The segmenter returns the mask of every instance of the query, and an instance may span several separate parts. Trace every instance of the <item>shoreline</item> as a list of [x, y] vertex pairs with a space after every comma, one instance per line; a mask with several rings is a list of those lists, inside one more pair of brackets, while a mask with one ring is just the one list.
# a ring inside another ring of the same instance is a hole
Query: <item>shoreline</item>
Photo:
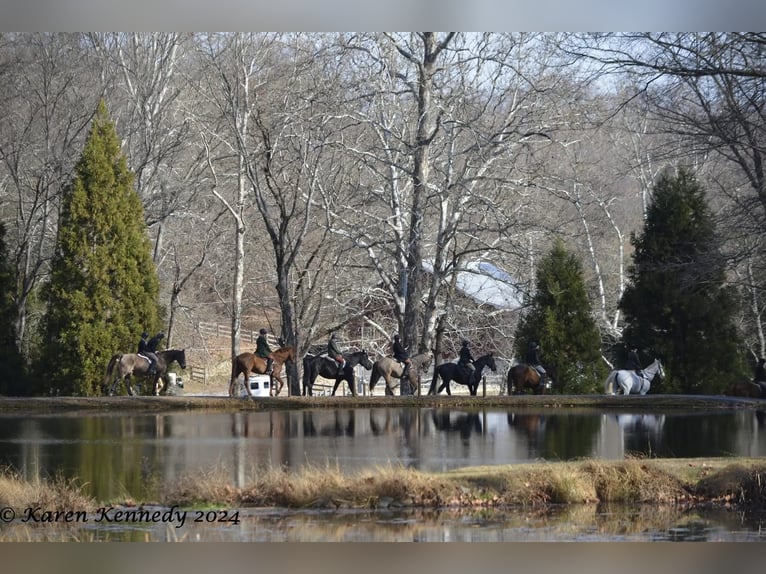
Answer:
[[145, 397], [0, 397], [0, 414], [50, 414], [59, 413], [86, 414], [131, 413], [149, 412], [154, 413], [195, 410], [221, 412], [318, 409], [325, 408], [361, 408], [410, 407], [437, 408], [493, 408], [615, 410], [641, 410], [686, 411], [727, 409], [766, 410], [766, 399], [721, 396], [689, 395], [643, 395], [616, 396], [606, 395], [558, 395], [470, 396], [466, 395], [408, 396], [385, 396], [287, 397], [232, 398], [224, 396], [176, 395], [175, 396]]

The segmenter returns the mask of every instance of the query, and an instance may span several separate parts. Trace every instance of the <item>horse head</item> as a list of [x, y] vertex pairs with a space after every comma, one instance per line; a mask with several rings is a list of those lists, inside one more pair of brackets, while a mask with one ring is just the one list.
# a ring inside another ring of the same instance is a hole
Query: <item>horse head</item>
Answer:
[[373, 364], [368, 355], [367, 351], [363, 349], [357, 353], [359, 358], [359, 362], [366, 370], [370, 370], [373, 368]]
[[186, 361], [185, 353], [185, 349], [181, 349], [178, 355], [177, 361], [182, 370], [184, 370], [187, 368]]

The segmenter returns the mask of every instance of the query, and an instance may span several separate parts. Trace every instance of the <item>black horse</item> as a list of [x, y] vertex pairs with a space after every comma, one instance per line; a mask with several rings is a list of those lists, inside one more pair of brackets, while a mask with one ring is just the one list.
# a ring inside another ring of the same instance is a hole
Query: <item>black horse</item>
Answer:
[[[465, 366], [452, 362], [444, 363], [435, 368], [431, 385], [428, 392], [429, 395], [438, 394], [443, 390], [446, 389], [448, 395], [451, 395], [450, 386], [451, 381], [468, 386], [470, 395], [476, 396], [483, 369], [488, 366], [493, 372], [496, 371], [496, 364], [493, 354], [489, 353], [478, 358], [474, 363], [475, 369], [473, 373], [473, 377], [470, 377], [470, 371]], [[436, 391], [436, 385], [439, 377], [442, 381], [442, 385]]]
[[334, 379], [335, 383], [332, 392], [333, 397], [341, 381], [347, 382], [353, 396], [357, 396], [355, 381], [354, 366], [361, 364], [366, 370], [371, 370], [373, 366], [365, 350], [343, 353], [346, 363], [342, 373], [339, 372], [338, 363], [327, 355], [315, 355], [307, 354], [303, 360], [303, 396], [313, 396], [313, 386], [318, 375], [328, 379]]

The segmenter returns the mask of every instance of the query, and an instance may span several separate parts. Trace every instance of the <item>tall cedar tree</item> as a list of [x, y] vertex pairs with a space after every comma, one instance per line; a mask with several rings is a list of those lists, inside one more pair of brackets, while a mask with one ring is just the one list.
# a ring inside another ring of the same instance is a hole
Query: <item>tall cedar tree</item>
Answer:
[[4, 224], [0, 221], [0, 395], [17, 395], [26, 394], [26, 387], [24, 383], [24, 362], [16, 342], [14, 293], [16, 288], [15, 267], [9, 262], [5, 240], [6, 230]]
[[599, 390], [607, 374], [606, 366], [601, 357], [601, 338], [594, 319], [584, 283], [582, 265], [575, 255], [568, 253], [563, 242], [558, 239], [549, 254], [541, 261], [536, 278], [537, 287], [528, 312], [522, 318], [516, 331], [515, 351], [520, 360], [524, 359], [530, 341], [538, 341], [542, 349], [541, 361], [555, 380], [554, 391], [565, 393], [593, 393]]
[[620, 303], [626, 325], [622, 336], [627, 347], [636, 347], [649, 359], [655, 356], [663, 360], [667, 376], [665, 381], [652, 387], [652, 392], [719, 393], [730, 381], [748, 375], [740, 338], [734, 322], [737, 312], [735, 295], [725, 283], [725, 261], [719, 248], [720, 242], [703, 190], [689, 170], [681, 169], [676, 176], [665, 174], [656, 182], [642, 235], [631, 238], [635, 249], [629, 274], [630, 282]]
[[70, 394], [88, 396], [100, 394], [106, 366], [113, 352], [135, 352], [142, 329], [156, 331], [160, 318], [158, 277], [151, 256], [151, 246], [146, 232], [141, 201], [132, 185], [134, 176], [128, 169], [114, 126], [108, 115], [105, 103], [101, 100], [72, 182], [65, 191], [62, 201], [56, 249], [47, 296], [47, 353], [43, 359], [46, 371], [41, 390], [46, 394]]

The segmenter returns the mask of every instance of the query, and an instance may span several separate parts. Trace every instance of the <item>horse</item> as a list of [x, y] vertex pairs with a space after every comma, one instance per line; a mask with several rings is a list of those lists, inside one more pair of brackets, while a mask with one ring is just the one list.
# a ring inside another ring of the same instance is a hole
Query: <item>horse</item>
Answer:
[[[376, 383], [382, 377], [386, 384], [385, 391], [386, 395], [393, 395], [394, 386], [392, 378], [402, 379], [404, 367], [400, 362], [391, 357], [383, 357], [373, 363], [372, 372], [370, 377], [369, 390], [371, 395]], [[419, 372], [426, 370], [431, 361], [431, 353], [421, 353], [410, 358], [411, 363], [408, 375], [409, 393], [404, 392], [403, 387], [400, 391], [401, 394], [413, 394], [415, 389], [419, 386]]]
[[[185, 350], [172, 350], [156, 352], [157, 358], [156, 372], [153, 376], [148, 374], [150, 363], [149, 359], [139, 354], [114, 354], [108, 363], [103, 384], [104, 388], [111, 397], [115, 394], [118, 384], [124, 380], [128, 394], [133, 397], [136, 393], [131, 380], [134, 375], [145, 379], [151, 377], [154, 381], [154, 395], [159, 396], [168, 386], [167, 374], [168, 368], [175, 360], [182, 369], [186, 370]], [[106, 387], [111, 379], [111, 386]]]
[[[244, 373], [244, 385], [248, 395], [252, 397], [252, 394], [248, 382], [251, 373], [266, 374], [267, 370], [267, 364], [266, 359], [257, 356], [253, 353], [249, 352], [245, 352], [238, 355], [235, 360], [235, 365], [234, 372], [229, 387], [229, 396], [234, 396], [239, 375]], [[270, 377], [272, 381], [276, 380], [279, 384], [274, 392], [274, 396], [278, 396], [281, 391], [284, 383], [281, 377], [282, 366], [286, 361], [295, 362], [295, 356], [294, 347], [286, 346], [278, 349], [272, 352], [273, 362]], [[272, 383], [270, 393], [275, 389]]]
[[661, 379], [665, 377], [664, 369], [659, 359], [655, 359], [650, 365], [642, 369], [643, 376], [639, 376], [635, 371], [629, 370], [615, 370], [610, 373], [605, 382], [605, 394], [617, 394], [618, 386], [622, 391], [622, 395], [635, 394], [645, 395], [649, 391], [652, 380], [657, 376]]
[[[429, 395], [435, 394], [439, 394], [442, 390], [446, 389], [448, 395], [451, 395], [450, 386], [451, 381], [468, 386], [470, 395], [474, 396], [477, 395], [478, 385], [484, 368], [488, 366], [494, 373], [497, 369], [493, 353], [489, 353], [480, 357], [474, 361], [474, 368], [473, 377], [469, 379], [469, 370], [458, 363], [449, 362], [442, 364], [435, 368], [431, 385], [428, 392]], [[435, 392], [437, 381], [440, 377], [443, 382], [440, 387]]]
[[726, 389], [723, 394], [727, 396], [735, 396], [753, 398], [759, 398], [766, 397], [766, 383], [761, 383], [749, 381], [738, 381], [729, 385]]
[[336, 380], [331, 394], [334, 396], [342, 380], [347, 382], [353, 396], [357, 396], [355, 381], [354, 367], [361, 364], [366, 370], [370, 370], [374, 367], [366, 351], [362, 350], [342, 354], [346, 362], [342, 373], [339, 373], [338, 364], [334, 359], [326, 355], [317, 355], [307, 354], [303, 360], [303, 396], [313, 396], [313, 386], [317, 377], [322, 376], [323, 378]]
[[507, 374], [507, 389], [509, 396], [512, 392], [517, 395], [523, 393], [526, 388], [531, 389], [535, 394], [540, 395], [544, 394], [546, 386], [538, 370], [534, 367], [526, 363], [518, 363], [510, 368]]

